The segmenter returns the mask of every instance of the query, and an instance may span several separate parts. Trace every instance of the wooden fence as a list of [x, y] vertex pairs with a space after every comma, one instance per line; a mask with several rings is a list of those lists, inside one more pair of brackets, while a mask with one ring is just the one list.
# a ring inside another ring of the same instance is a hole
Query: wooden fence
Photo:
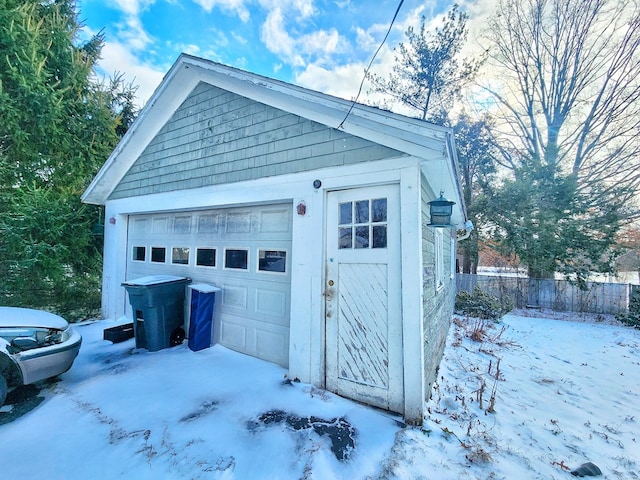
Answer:
[[627, 284], [588, 282], [586, 290], [582, 290], [565, 280], [541, 279], [534, 279], [515, 277], [463, 274], [457, 274], [456, 279], [457, 291], [471, 291], [477, 286], [483, 291], [491, 294], [501, 299], [509, 298], [516, 308], [523, 308], [531, 306], [559, 311], [569, 311], [585, 313], [614, 314], [627, 312], [632, 291], [640, 286]]

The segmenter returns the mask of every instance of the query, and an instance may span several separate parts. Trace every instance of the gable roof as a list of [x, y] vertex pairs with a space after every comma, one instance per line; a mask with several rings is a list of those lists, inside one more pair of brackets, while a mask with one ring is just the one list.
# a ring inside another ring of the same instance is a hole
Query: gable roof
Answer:
[[428, 170], [430, 165], [442, 172], [442, 189], [464, 209], [458, 181], [457, 162], [451, 129], [338, 98], [185, 54], [181, 54], [131, 126], [104, 164], [82, 196], [85, 203], [104, 204], [110, 195], [145, 148], [191, 92], [201, 81], [253, 100], [348, 133], [421, 159]]

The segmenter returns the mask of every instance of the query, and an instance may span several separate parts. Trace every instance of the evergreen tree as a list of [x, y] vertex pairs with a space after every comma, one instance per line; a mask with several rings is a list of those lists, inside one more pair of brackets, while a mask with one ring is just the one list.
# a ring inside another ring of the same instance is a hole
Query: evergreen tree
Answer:
[[104, 40], [100, 33], [83, 44], [78, 44], [79, 25], [73, 0], [0, 0], [0, 148], [0, 304], [50, 309], [65, 315], [79, 316], [97, 313], [100, 302], [101, 267], [101, 238], [94, 229], [101, 216], [99, 208], [80, 203], [80, 196], [135, 116], [133, 101], [135, 89], [116, 78], [108, 82], [96, 82], [94, 71]]
[[458, 5], [454, 5], [442, 20], [442, 24], [432, 32], [427, 29], [425, 16], [421, 18], [420, 28], [416, 31], [412, 26], [406, 32], [408, 43], [400, 43], [396, 49], [397, 53], [392, 73], [386, 78], [376, 75], [369, 75], [374, 90], [388, 95], [395, 101], [416, 111], [417, 115], [424, 120], [446, 121], [455, 98], [463, 86], [472, 80], [479, 67], [480, 62], [474, 60], [460, 59], [459, 55], [467, 37], [467, 14], [459, 10]]
[[540, 167], [534, 162], [524, 162], [514, 179], [509, 179], [481, 199], [483, 212], [492, 220], [487, 222], [493, 237], [501, 239], [500, 245], [502, 253], [515, 255], [527, 267], [529, 278], [552, 278], [555, 272], [560, 272], [583, 288], [590, 273], [594, 271], [606, 272], [611, 270], [617, 252], [612, 247], [621, 222], [621, 215], [608, 209], [594, 210], [588, 197], [578, 191], [577, 183], [572, 176], [566, 177], [552, 174], [547, 167]]
[[[472, 81], [483, 59], [473, 60], [459, 58], [467, 36], [467, 15], [456, 4], [443, 17], [441, 24], [432, 31], [428, 31], [426, 17], [422, 17], [419, 29], [409, 28], [406, 32], [408, 42], [399, 44], [396, 50], [397, 54], [392, 71], [387, 78], [375, 75], [369, 75], [374, 91], [386, 94], [392, 100], [412, 109], [420, 119], [452, 126], [455, 134], [458, 158], [461, 169], [463, 194], [469, 218], [475, 225], [480, 217], [474, 204], [475, 197], [494, 172], [487, 118], [473, 119], [464, 113], [457, 119], [451, 119], [450, 112], [455, 99], [465, 85]], [[479, 235], [477, 227], [467, 239], [461, 242], [459, 251], [462, 257], [462, 268], [464, 273], [475, 273], [477, 268]]]
[[640, 187], [640, 144], [637, 140], [640, 118], [640, 10], [637, 2], [611, 0], [501, 0], [495, 17], [489, 24], [491, 84], [486, 86], [494, 101], [491, 106], [497, 121], [494, 133], [507, 180], [495, 193], [494, 203], [495, 237], [505, 251], [519, 256], [532, 277], [550, 278], [558, 271], [583, 285], [590, 272], [610, 272], [614, 267], [616, 233], [622, 224], [640, 214], [634, 201]]
[[459, 163], [462, 191], [467, 211], [468, 218], [472, 221], [475, 227], [467, 239], [460, 241], [458, 248], [458, 255], [461, 260], [461, 267], [462, 273], [471, 274], [477, 274], [479, 250], [479, 244], [482, 234], [479, 227], [483, 217], [483, 210], [487, 204], [481, 200], [490, 190], [491, 182], [496, 178], [495, 158], [497, 154], [490, 133], [491, 123], [487, 116], [476, 121], [464, 112], [456, 120], [453, 126], [456, 141], [457, 155]]

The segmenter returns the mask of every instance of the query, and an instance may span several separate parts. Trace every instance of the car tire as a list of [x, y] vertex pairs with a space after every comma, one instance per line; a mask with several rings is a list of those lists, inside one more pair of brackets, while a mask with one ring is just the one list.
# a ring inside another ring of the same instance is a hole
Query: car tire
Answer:
[[0, 375], [0, 406], [4, 405], [4, 403], [6, 399], [8, 391], [8, 386], [6, 381], [3, 375], [1, 373]]

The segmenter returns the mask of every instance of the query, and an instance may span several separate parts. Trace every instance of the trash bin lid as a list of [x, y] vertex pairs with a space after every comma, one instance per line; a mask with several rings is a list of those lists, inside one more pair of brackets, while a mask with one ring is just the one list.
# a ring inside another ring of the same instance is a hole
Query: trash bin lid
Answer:
[[208, 284], [200, 283], [198, 284], [194, 284], [188, 285], [188, 288], [204, 293], [211, 293], [218, 292], [222, 291], [222, 289], [218, 287]]
[[123, 282], [122, 285], [125, 286], [146, 286], [167, 283], [182, 281], [190, 281], [190, 279], [186, 277], [177, 276], [171, 275], [152, 275], [150, 276], [146, 276]]

